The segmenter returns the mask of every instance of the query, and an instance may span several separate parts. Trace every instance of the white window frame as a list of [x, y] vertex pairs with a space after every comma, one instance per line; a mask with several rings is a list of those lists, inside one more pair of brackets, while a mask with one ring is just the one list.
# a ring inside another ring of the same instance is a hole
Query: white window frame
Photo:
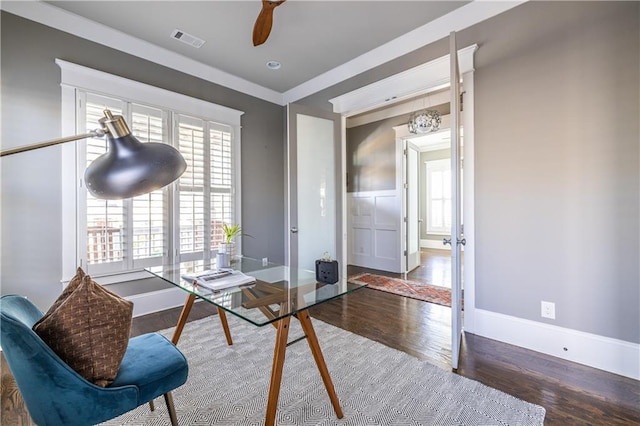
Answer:
[[[244, 112], [124, 78], [62, 60], [56, 58], [55, 63], [61, 68], [61, 126], [63, 135], [72, 135], [77, 133], [77, 113], [78, 91], [87, 91], [106, 96], [122, 99], [198, 117], [230, 126], [234, 136], [233, 148], [235, 193], [234, 202], [234, 210], [239, 219], [241, 210], [241, 182], [240, 178], [241, 150], [241, 117]], [[62, 261], [63, 281], [72, 278], [78, 266], [81, 252], [78, 246], [78, 220], [77, 215], [79, 202], [77, 194], [77, 186], [81, 183], [77, 171], [77, 162], [76, 145], [84, 142], [62, 144], [62, 234], [63, 238]], [[149, 276], [143, 271], [135, 273], [121, 274], [103, 278], [100, 283], [120, 282]]]
[[[449, 235], [451, 232], [451, 228], [443, 227], [437, 227], [432, 224], [431, 212], [433, 199], [432, 195], [430, 177], [431, 173], [434, 172], [451, 171], [451, 161], [448, 157], [447, 159], [433, 160], [426, 161], [426, 204], [427, 234], [440, 235]], [[451, 202], [451, 194], [449, 194], [449, 199]], [[446, 217], [444, 210], [443, 212], [443, 217]]]

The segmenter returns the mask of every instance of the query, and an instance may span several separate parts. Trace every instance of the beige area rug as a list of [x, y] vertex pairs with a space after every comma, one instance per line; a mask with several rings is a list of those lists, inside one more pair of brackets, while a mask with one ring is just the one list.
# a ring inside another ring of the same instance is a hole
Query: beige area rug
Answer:
[[[404, 353], [314, 319], [314, 326], [344, 412], [344, 418], [337, 420], [307, 344], [303, 340], [288, 347], [277, 415], [277, 425], [543, 425], [545, 409], [435, 366]], [[260, 425], [264, 423], [275, 335], [275, 328], [268, 326], [259, 328], [230, 315], [229, 323], [234, 342], [233, 347], [227, 345], [217, 317], [210, 317], [187, 324], [178, 345], [188, 359], [190, 371], [187, 382], [173, 393], [179, 425]], [[170, 424], [163, 398], [156, 399], [156, 410], [151, 412], [147, 404], [108, 423], [112, 425], [157, 425]], [[293, 319], [289, 336], [292, 341], [302, 335], [298, 322]], [[169, 337], [173, 330], [164, 330], [163, 334]]]

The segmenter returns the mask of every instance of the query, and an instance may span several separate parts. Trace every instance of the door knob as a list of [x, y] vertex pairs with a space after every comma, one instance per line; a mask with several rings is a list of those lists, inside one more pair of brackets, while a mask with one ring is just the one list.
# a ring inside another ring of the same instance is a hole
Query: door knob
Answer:
[[298, 233], [298, 231], [297, 227], [293, 227], [290, 229], [291, 233]]
[[443, 238], [443, 245], [451, 245], [451, 239]]

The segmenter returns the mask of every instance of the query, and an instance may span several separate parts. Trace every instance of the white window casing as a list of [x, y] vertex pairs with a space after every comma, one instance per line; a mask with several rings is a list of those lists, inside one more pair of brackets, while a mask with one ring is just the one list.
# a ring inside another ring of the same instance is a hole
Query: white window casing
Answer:
[[[224, 212], [203, 208], [211, 218], [206, 218], [208, 227], [213, 219], [239, 222], [240, 202], [240, 120], [243, 112], [64, 61], [56, 58], [56, 63], [61, 69], [62, 105], [62, 135], [71, 135], [98, 127], [86, 128], [92, 121], [83, 118], [97, 114], [86, 109], [101, 104], [124, 116], [134, 135], [142, 141], [166, 141], [169, 133], [177, 134], [176, 117], [200, 117], [208, 150], [227, 150], [214, 166], [208, 158], [206, 176], [212, 198], [225, 193], [233, 193], [233, 205], [224, 208]], [[95, 209], [99, 212], [113, 214], [113, 226], [104, 224], [101, 231], [126, 236], [127, 241], [109, 240], [117, 246], [97, 246], [91, 256], [103, 256], [110, 261], [91, 265], [91, 275], [102, 276], [101, 283], [124, 281], [149, 276], [141, 270], [146, 266], [190, 259], [181, 253], [175, 236], [178, 226], [158, 231], [159, 210], [164, 210], [163, 220], [173, 223], [178, 220], [181, 178], [163, 189], [144, 196], [118, 201], [92, 200], [85, 189], [78, 190], [86, 166], [85, 155], [102, 141], [95, 139], [62, 145], [63, 253], [63, 281], [70, 279], [78, 266], [86, 267], [88, 249], [87, 216], [81, 212]], [[215, 241], [215, 231], [210, 228], [203, 237], [209, 248]], [[120, 204], [131, 217], [119, 219]], [[221, 205], [209, 201], [207, 205], [213, 207]], [[230, 217], [229, 211], [236, 212]], [[210, 251], [203, 256], [211, 256]]]

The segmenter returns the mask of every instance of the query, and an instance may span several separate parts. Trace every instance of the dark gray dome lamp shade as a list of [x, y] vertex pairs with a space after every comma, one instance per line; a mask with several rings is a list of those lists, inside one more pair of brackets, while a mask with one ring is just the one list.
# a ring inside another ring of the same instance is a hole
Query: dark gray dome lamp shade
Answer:
[[0, 156], [9, 155], [90, 137], [106, 135], [108, 143], [108, 151], [91, 163], [85, 172], [85, 181], [87, 189], [94, 197], [102, 199], [125, 199], [148, 193], [166, 186], [181, 176], [188, 166], [179, 151], [167, 144], [150, 142], [142, 143], [132, 135], [123, 117], [119, 115], [113, 115], [109, 109], [104, 111], [105, 117], [99, 120], [102, 128], [85, 134], [63, 138], [28, 146], [11, 149], [0, 152]]

